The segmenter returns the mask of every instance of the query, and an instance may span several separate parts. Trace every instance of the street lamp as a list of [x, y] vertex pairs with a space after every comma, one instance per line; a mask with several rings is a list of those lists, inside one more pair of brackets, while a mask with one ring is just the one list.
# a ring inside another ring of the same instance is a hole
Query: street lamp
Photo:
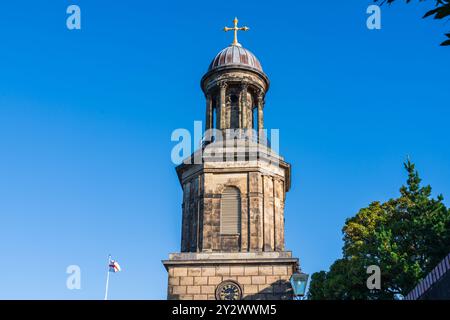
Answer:
[[306, 287], [309, 275], [304, 273], [297, 272], [291, 275], [290, 281], [294, 294], [295, 298], [303, 297], [305, 295]]

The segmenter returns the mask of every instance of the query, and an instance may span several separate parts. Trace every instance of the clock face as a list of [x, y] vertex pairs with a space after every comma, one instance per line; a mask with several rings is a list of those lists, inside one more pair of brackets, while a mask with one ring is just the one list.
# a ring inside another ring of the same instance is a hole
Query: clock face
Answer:
[[230, 281], [225, 281], [218, 286], [216, 290], [216, 299], [219, 300], [240, 300], [242, 296], [242, 292], [240, 287], [236, 282]]

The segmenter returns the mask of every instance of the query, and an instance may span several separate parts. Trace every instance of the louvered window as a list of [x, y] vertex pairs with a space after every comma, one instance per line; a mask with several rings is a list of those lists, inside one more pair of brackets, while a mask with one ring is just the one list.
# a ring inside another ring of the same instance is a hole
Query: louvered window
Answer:
[[221, 205], [220, 230], [221, 234], [240, 234], [241, 217], [240, 210], [241, 205], [240, 200], [240, 193], [238, 189], [229, 187], [223, 191], [221, 198]]

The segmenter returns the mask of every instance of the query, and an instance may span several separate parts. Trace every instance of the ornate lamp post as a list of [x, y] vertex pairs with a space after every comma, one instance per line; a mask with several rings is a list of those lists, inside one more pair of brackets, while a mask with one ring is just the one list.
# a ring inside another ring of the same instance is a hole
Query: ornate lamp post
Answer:
[[294, 299], [296, 300], [300, 300], [305, 294], [307, 283], [309, 275], [304, 273], [296, 272], [291, 276], [290, 281], [294, 294]]

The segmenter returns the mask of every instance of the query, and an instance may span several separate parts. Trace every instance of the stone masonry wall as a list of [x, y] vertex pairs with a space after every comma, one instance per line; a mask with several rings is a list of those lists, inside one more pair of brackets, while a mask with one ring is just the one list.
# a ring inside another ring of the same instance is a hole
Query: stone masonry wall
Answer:
[[[206, 173], [195, 175], [183, 184], [184, 195], [183, 200], [182, 237], [181, 252], [234, 252], [238, 251], [245, 252], [284, 251], [284, 206], [285, 194], [283, 177], [257, 172], [213, 173]], [[237, 235], [237, 241], [231, 241], [220, 234], [220, 210], [221, 194], [228, 185], [240, 189], [241, 205], [241, 233]]]
[[244, 300], [269, 300], [292, 299], [292, 290], [289, 281], [290, 277], [295, 269], [295, 265], [287, 263], [286, 264], [266, 265], [246, 265], [242, 264], [232, 265], [184, 266], [168, 266], [168, 300], [215, 300], [215, 292], [218, 285], [224, 281], [229, 280], [236, 281], [240, 286], [242, 290]]

